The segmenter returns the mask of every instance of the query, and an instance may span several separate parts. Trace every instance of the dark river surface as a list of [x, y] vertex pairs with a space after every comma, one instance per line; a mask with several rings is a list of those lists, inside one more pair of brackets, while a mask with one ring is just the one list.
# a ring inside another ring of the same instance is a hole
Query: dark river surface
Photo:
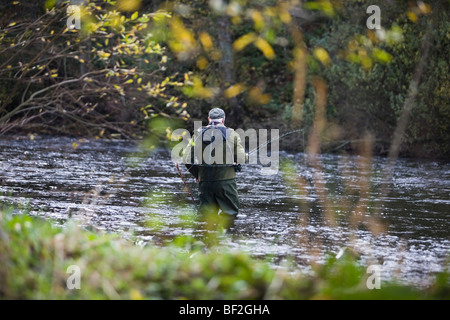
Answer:
[[[336, 218], [336, 224], [327, 223], [319, 193], [314, 186], [314, 170], [302, 153], [294, 154], [280, 152], [280, 161], [288, 160], [290, 170], [263, 176], [259, 165], [245, 165], [237, 180], [241, 203], [241, 208], [234, 230], [222, 239], [222, 244], [233, 250], [243, 250], [255, 256], [270, 257], [276, 266], [286, 260], [293, 261], [307, 272], [313, 259], [320, 263], [324, 252], [338, 253], [342, 247], [350, 247], [360, 253], [363, 259], [382, 265], [382, 278], [395, 279], [419, 286], [428, 284], [434, 273], [449, 267], [450, 250], [450, 163], [446, 162], [406, 159], [397, 160], [390, 192], [384, 202], [379, 201], [381, 173], [386, 160], [375, 156], [371, 165], [369, 194], [360, 196], [361, 172], [357, 165], [362, 158], [327, 154], [321, 156], [328, 206]], [[71, 216], [83, 225], [117, 233], [139, 244], [168, 242], [178, 235], [192, 235], [195, 229], [194, 207], [168, 152], [162, 151], [144, 155], [136, 144], [127, 141], [81, 140], [69, 138], [37, 138], [33, 140], [26, 138], [0, 138], [0, 201], [29, 206], [31, 215], [52, 219], [53, 223], [63, 225]], [[370, 231], [371, 223], [365, 222], [354, 227], [349, 222], [359, 198], [365, 210], [361, 217], [366, 222], [378, 211], [377, 222], [383, 225], [383, 231], [377, 234]], [[181, 167], [182, 171], [195, 196], [197, 191], [194, 179]], [[298, 189], [287, 180], [305, 181]]]

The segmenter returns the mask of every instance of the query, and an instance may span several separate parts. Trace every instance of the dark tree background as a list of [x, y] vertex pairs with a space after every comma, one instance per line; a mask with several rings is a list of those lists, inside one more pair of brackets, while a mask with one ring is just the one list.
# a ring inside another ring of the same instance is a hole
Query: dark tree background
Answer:
[[[430, 158], [448, 158], [450, 146], [449, 65], [447, 53], [449, 49], [449, 2], [445, 1], [336, 1], [223, 1], [170, 1], [108, 0], [86, 1], [82, 11], [82, 30], [66, 30], [67, 1], [0, 1], [0, 134], [24, 133], [59, 134], [98, 137], [119, 136], [132, 139], [141, 138], [152, 132], [164, 136], [176, 126], [192, 127], [192, 120], [206, 120], [207, 111], [215, 105], [227, 111], [229, 125], [236, 128], [280, 128], [283, 132], [299, 128], [311, 131], [314, 121], [317, 96], [316, 79], [322, 79], [326, 85], [326, 124], [321, 135], [323, 151], [352, 151], [365, 133], [373, 134], [376, 154], [387, 154], [398, 122], [407, 104], [411, 104], [400, 148], [400, 155]], [[368, 5], [380, 6], [382, 30], [369, 30], [366, 25]], [[297, 151], [305, 149], [296, 136], [282, 140], [282, 148]], [[424, 64], [418, 76], [417, 92], [410, 92], [416, 70], [423, 57]], [[152, 118], [165, 118], [163, 131], [152, 126]], [[428, 49], [425, 58], [422, 49], [425, 45]]]

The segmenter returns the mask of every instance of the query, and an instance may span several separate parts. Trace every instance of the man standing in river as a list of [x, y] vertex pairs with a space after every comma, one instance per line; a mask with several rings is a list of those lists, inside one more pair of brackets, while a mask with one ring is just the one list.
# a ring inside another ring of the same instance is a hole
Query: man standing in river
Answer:
[[201, 218], [208, 222], [215, 221], [217, 216], [222, 220], [224, 228], [230, 228], [233, 226], [240, 207], [236, 182], [236, 172], [240, 170], [240, 165], [246, 161], [245, 149], [242, 145], [240, 137], [234, 130], [225, 126], [225, 112], [219, 108], [213, 108], [208, 115], [209, 126], [198, 128], [183, 153], [183, 160], [190, 173], [194, 175], [199, 184], [199, 213]]

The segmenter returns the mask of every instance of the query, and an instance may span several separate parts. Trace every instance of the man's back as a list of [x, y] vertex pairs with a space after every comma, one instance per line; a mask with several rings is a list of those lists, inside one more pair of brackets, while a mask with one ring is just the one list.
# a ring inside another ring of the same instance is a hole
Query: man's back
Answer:
[[199, 181], [219, 181], [232, 179], [236, 179], [235, 165], [245, 163], [245, 150], [242, 145], [240, 137], [234, 130], [223, 125], [209, 126], [200, 128], [194, 135], [194, 137], [185, 150], [183, 160], [192, 174], [195, 169], [195, 174]]
[[239, 201], [236, 180], [236, 165], [245, 163], [246, 157], [245, 150], [241, 142], [240, 136], [232, 129], [225, 127], [225, 114], [223, 110], [219, 108], [213, 108], [208, 115], [209, 125], [201, 128], [197, 130], [184, 151], [183, 160], [189, 171], [198, 179], [199, 185], [199, 212], [202, 217], [219, 214], [219, 209], [223, 214], [220, 216], [226, 221], [225, 225], [229, 227], [233, 224], [239, 210]]

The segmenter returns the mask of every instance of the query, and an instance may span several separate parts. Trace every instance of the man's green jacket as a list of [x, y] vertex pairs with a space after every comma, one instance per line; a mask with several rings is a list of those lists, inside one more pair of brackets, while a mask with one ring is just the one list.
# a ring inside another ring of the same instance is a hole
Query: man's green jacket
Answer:
[[205, 181], [216, 181], [227, 180], [236, 178], [236, 173], [234, 165], [245, 163], [246, 159], [245, 149], [242, 145], [240, 137], [233, 129], [228, 128], [223, 125], [209, 126], [200, 128], [194, 133], [194, 137], [190, 140], [188, 145], [183, 152], [183, 161], [188, 169], [200, 182]]

